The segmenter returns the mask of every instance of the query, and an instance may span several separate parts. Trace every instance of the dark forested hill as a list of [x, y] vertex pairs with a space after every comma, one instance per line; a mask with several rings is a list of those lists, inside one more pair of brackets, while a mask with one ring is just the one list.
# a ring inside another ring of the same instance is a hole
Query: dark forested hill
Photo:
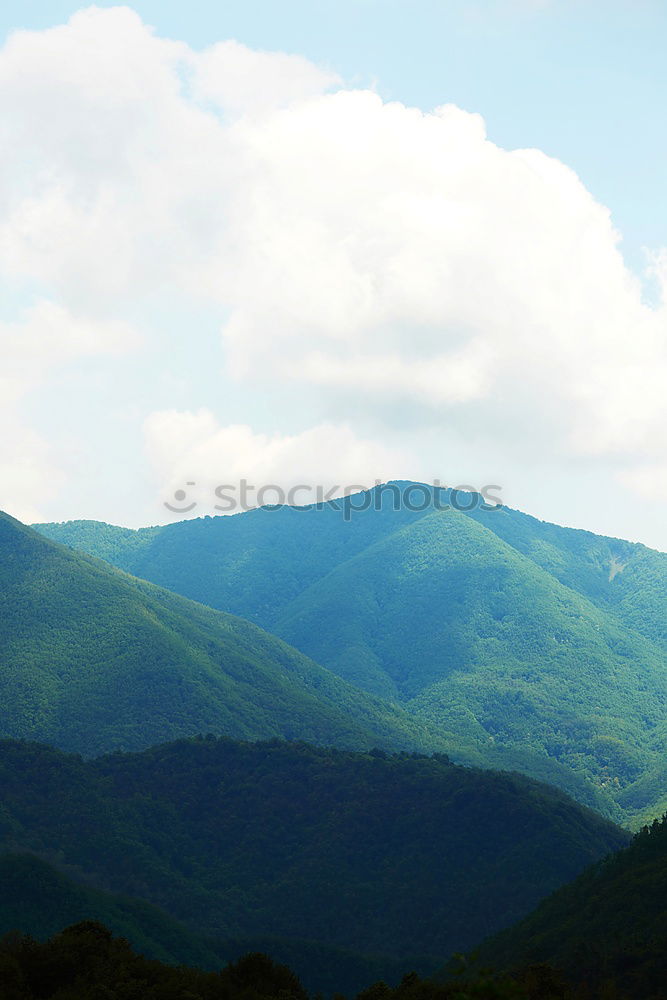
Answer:
[[[398, 984], [408, 968], [436, 972], [439, 962], [435, 959], [364, 955], [352, 950], [332, 947], [327, 942], [280, 938], [265, 935], [221, 941], [193, 931], [158, 908], [142, 900], [92, 887], [79, 868], [62, 869], [32, 853], [0, 853], [0, 939], [5, 935], [14, 939], [17, 932], [41, 942], [71, 925], [87, 921], [102, 922], [110, 931], [125, 938], [144, 957], [177, 966], [186, 965], [202, 970], [215, 970], [248, 954], [260, 952], [299, 970], [300, 977], [309, 990], [330, 995], [337, 993], [353, 994], [379, 979]], [[7, 986], [0, 956], [0, 996]]]
[[480, 960], [504, 967], [547, 961], [562, 968], [573, 982], [586, 982], [596, 989], [595, 995], [629, 997], [640, 999], [667, 996], [667, 820], [657, 821], [639, 833], [628, 848], [594, 865], [572, 883], [562, 888], [542, 903], [538, 909], [519, 924], [485, 944], [480, 951]]
[[147, 957], [175, 964], [186, 964], [205, 969], [222, 967], [227, 957], [224, 953], [157, 908], [140, 900], [99, 890], [78, 881], [73, 875], [64, 873], [43, 859], [27, 853], [0, 853], [0, 936], [17, 930], [39, 939], [45, 939], [71, 925], [86, 920], [102, 921], [110, 930], [130, 940], [134, 947]]
[[206, 972], [196, 968], [174, 967], [137, 953], [125, 937], [114, 937], [107, 927], [97, 921], [83, 920], [42, 943], [27, 935], [13, 933], [0, 940], [0, 982], [3, 1000], [115, 1000], [308, 1000], [308, 994], [291, 970], [275, 963], [262, 954], [250, 954], [216, 972]]
[[664, 804], [659, 779], [667, 741], [667, 556], [638, 545], [544, 523], [512, 509], [435, 510], [452, 498], [447, 491], [434, 491], [432, 503], [418, 510], [394, 509], [395, 496], [405, 496], [405, 483], [337, 503], [302, 509], [259, 510], [230, 517], [207, 518], [134, 532], [91, 522], [39, 526], [42, 532], [211, 606], [242, 614], [268, 628], [342, 677], [405, 708], [423, 722], [444, 729], [464, 760], [516, 768], [557, 783], [584, 801], [595, 801], [612, 814], [641, 818]]
[[0, 846], [51, 855], [75, 867], [103, 889], [147, 900], [195, 931], [220, 940], [266, 937], [315, 942], [366, 955], [442, 957], [473, 946], [481, 938], [525, 915], [545, 895], [627, 840], [626, 834], [555, 790], [519, 776], [457, 767], [442, 759], [317, 749], [300, 743], [239, 744], [224, 740], [206, 739], [174, 743], [137, 754], [117, 754], [87, 762], [42, 746], [9, 742], [0, 743]]
[[135, 749], [180, 736], [208, 732], [243, 738], [289, 737], [351, 747], [442, 749], [445, 741], [429, 735], [427, 728], [398, 707], [365, 695], [274, 637], [248, 622], [205, 608], [54, 543], [4, 514], [0, 518], [0, 736], [42, 740], [67, 749], [89, 754], [116, 749]]
[[[4, 1000], [166, 1000], [309, 1000], [309, 995], [288, 966], [277, 963], [261, 952], [248, 953], [215, 973], [187, 967], [175, 968], [137, 953], [126, 939], [113, 936], [103, 923], [84, 921], [67, 928], [47, 941], [39, 942], [25, 935], [11, 934], [0, 940], [0, 977]], [[356, 1000], [598, 1000], [598, 996], [578, 987], [573, 990], [562, 988], [560, 974], [548, 968], [526, 970], [517, 975], [472, 974], [442, 982], [420, 978], [414, 973], [405, 974], [394, 990], [382, 982], [368, 981]], [[334, 978], [333, 994], [341, 998], [340, 979]]]

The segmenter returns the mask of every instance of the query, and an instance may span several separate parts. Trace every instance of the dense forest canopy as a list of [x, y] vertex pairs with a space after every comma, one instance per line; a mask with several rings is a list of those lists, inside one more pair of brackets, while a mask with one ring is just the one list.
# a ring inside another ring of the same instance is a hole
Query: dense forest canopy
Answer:
[[606, 982], [613, 984], [608, 996], [650, 998], [667, 996], [667, 821], [667, 816], [644, 827], [627, 848], [594, 864], [573, 882], [558, 890], [525, 919], [487, 943], [480, 949], [479, 962], [497, 964], [501, 967], [516, 967], [533, 962], [550, 962], [562, 968], [572, 982], [586, 981], [601, 986]]
[[356, 689], [255, 625], [197, 604], [133, 578], [100, 561], [65, 549], [0, 513], [0, 720], [0, 736], [41, 740], [67, 750], [93, 754], [118, 749], [138, 749], [181, 736], [205, 732], [252, 739], [280, 736], [355, 748], [420, 749], [445, 750], [450, 744], [445, 735], [411, 717], [406, 711]]
[[627, 841], [627, 834], [556, 790], [523, 777], [455, 766], [444, 757], [326, 750], [299, 743], [240, 743], [212, 738], [173, 743], [135, 754], [114, 754], [90, 762], [40, 745], [0, 742], [0, 784], [3, 789], [0, 842], [8, 850], [30, 850], [76, 869], [98, 888], [148, 901], [191, 929], [219, 942], [260, 937], [316, 942], [348, 952], [392, 959], [425, 959], [424, 969], [527, 914], [542, 897]]

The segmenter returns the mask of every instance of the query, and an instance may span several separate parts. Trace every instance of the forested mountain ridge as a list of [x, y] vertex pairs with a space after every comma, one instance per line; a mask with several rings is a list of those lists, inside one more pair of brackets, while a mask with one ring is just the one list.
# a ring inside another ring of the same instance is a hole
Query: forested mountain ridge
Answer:
[[[176, 966], [186, 965], [204, 971], [220, 969], [250, 953], [262, 953], [299, 971], [299, 976], [310, 991], [331, 995], [335, 993], [353, 994], [379, 979], [398, 984], [407, 968], [417, 968], [424, 972], [435, 972], [440, 962], [421, 957], [394, 959], [390, 956], [366, 955], [333, 947], [325, 943], [263, 935], [219, 941], [192, 930], [168, 915], [165, 911], [138, 898], [94, 888], [81, 870], [24, 851], [0, 853], [0, 942], [4, 934], [14, 940], [18, 932], [40, 942], [57, 935], [71, 925], [87, 921], [102, 922], [112, 933], [123, 936], [142, 957]], [[7, 985], [0, 958], [0, 988]]]
[[66, 926], [86, 920], [102, 921], [113, 933], [124, 936], [146, 957], [174, 964], [185, 964], [205, 969], [220, 968], [228, 957], [210, 941], [198, 936], [159, 909], [141, 900], [96, 889], [59, 870], [52, 864], [32, 853], [0, 853], [0, 936], [17, 930], [42, 940], [62, 931]]
[[[58, 541], [102, 558], [133, 574], [217, 608], [241, 615], [269, 629], [292, 600], [310, 585], [375, 542], [447, 506], [452, 507], [452, 490], [398, 481], [342, 500], [303, 507], [262, 508], [231, 516], [195, 518], [160, 527], [132, 530], [94, 521], [73, 521], [33, 525], [37, 530]], [[488, 509], [473, 494], [457, 494], [456, 511], [478, 522], [557, 579], [598, 606], [614, 612], [619, 621], [667, 648], [667, 555], [639, 544], [545, 522], [503, 505]], [[418, 488], [407, 507], [403, 499], [411, 487]], [[191, 552], [193, 561], [183, 564], [183, 551]], [[426, 492], [431, 495], [431, 502], [419, 502]]]
[[277, 624], [275, 632], [358, 686], [404, 703], [419, 716], [457, 732], [465, 745], [488, 743], [512, 749], [544, 747], [550, 757], [585, 775], [595, 786], [608, 788], [613, 797], [660, 762], [666, 744], [667, 658], [659, 647], [619, 624], [616, 619], [558, 581], [472, 519], [454, 511], [430, 514], [371, 546], [304, 591]]
[[602, 996], [636, 997], [640, 1000], [650, 997], [664, 997], [667, 976], [667, 818], [642, 829], [629, 847], [593, 865], [575, 880], [557, 891], [521, 922], [487, 942], [478, 951], [478, 961], [504, 968], [538, 962], [549, 962], [564, 970], [572, 982], [586, 982]]
[[519, 776], [452, 766], [445, 758], [327, 750], [296, 743], [239, 743], [211, 738], [173, 743], [135, 754], [116, 754], [88, 761], [40, 745], [0, 742], [0, 783], [4, 791], [0, 820], [0, 846], [59, 858], [105, 890], [147, 900], [196, 932], [214, 940], [267, 937], [318, 944], [368, 955], [389, 956], [392, 970], [398, 959], [421, 955], [443, 960], [452, 952], [471, 948], [483, 937], [525, 915], [542, 898], [592, 862], [628, 842], [626, 833], [556, 790]]
[[[7, 1000], [114, 1000], [277, 1000], [318, 1000], [322, 993], [309, 994], [289, 966], [277, 963], [261, 952], [247, 954], [215, 973], [182, 966], [174, 968], [136, 953], [126, 939], [116, 937], [100, 922], [84, 921], [67, 928], [47, 941], [38, 942], [26, 935], [12, 934], [0, 940], [0, 971]], [[573, 990], [566, 987], [557, 971], [541, 968], [510, 975], [476, 974], [443, 982], [421, 979], [413, 972], [404, 975], [393, 990], [383, 981], [366, 980], [362, 992], [353, 989], [346, 995], [362, 1000], [377, 998], [384, 1000], [597, 1000], [598, 995], [577, 987]], [[342, 998], [340, 987], [345, 977], [334, 978], [329, 994]]]
[[89, 522], [37, 526], [50, 535], [210, 605], [238, 612], [268, 628], [350, 682], [404, 707], [418, 719], [445, 730], [458, 759], [521, 770], [556, 783], [607, 812], [637, 821], [664, 805], [660, 777], [667, 740], [667, 556], [636, 544], [548, 524], [508, 508], [485, 510], [466, 501], [471, 510], [437, 510], [453, 500], [448, 490], [431, 490], [432, 502], [419, 509], [393, 508], [410, 484], [391, 484], [386, 488], [317, 507], [264, 509], [228, 517], [204, 518], [136, 532]]
[[0, 736], [43, 740], [65, 749], [91, 754], [122, 748], [135, 749], [173, 738], [207, 732], [243, 738], [292, 737], [351, 747], [445, 749], [446, 742], [398, 707], [365, 695], [255, 625], [210, 609], [122, 573], [107, 564], [54, 543], [4, 514], [0, 516]]
[[667, 554], [641, 544], [595, 534], [586, 530], [568, 528], [542, 521], [518, 511], [504, 508], [491, 513], [501, 515], [493, 518], [474, 510], [469, 515], [486, 526], [519, 552], [547, 571], [561, 583], [585, 597], [598, 607], [613, 614], [621, 624], [634, 630], [667, 650]]

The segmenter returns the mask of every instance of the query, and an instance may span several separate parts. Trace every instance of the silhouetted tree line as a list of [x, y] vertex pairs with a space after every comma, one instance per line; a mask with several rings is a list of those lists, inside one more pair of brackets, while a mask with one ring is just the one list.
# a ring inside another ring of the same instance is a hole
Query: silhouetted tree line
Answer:
[[0, 987], [3, 1000], [142, 1000], [281, 1000], [308, 1000], [307, 994], [292, 971], [259, 953], [248, 955], [219, 972], [209, 973], [190, 968], [170, 966], [136, 954], [125, 939], [113, 936], [105, 926], [97, 922], [87, 921], [72, 926], [42, 944], [28, 936], [15, 933], [5, 936], [0, 943]]
[[[113, 936], [104, 925], [93, 921], [85, 921], [68, 928], [44, 943], [25, 935], [13, 932], [0, 940], [0, 995], [3, 1000], [311, 1000], [295, 973], [261, 953], [249, 954], [218, 972], [204, 972], [197, 969], [171, 966], [136, 954], [125, 939]], [[622, 1000], [623, 994], [616, 992], [613, 983], [606, 983], [601, 991], [569, 985], [558, 971], [546, 965], [534, 965], [512, 975], [481, 972], [467, 974], [464, 968], [447, 981], [439, 982], [408, 973], [394, 989], [380, 981], [358, 994], [356, 1000]], [[345, 1000], [338, 993], [332, 1000]], [[655, 994], [656, 1000], [664, 994]]]

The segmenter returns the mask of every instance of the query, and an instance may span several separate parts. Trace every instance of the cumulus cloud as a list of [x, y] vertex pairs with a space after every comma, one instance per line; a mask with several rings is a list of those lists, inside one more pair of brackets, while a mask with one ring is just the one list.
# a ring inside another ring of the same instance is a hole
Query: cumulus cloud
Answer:
[[[324, 412], [347, 404], [380, 420], [398, 403], [414, 427], [466, 425], [498, 452], [536, 448], [553, 455], [604, 457], [618, 463], [619, 475], [665, 466], [666, 304], [646, 305], [640, 281], [626, 269], [610, 215], [568, 167], [534, 149], [503, 150], [487, 138], [481, 117], [447, 104], [428, 113], [340, 85], [334, 75], [297, 56], [253, 51], [230, 40], [201, 51], [157, 36], [129, 8], [89, 8], [56, 29], [13, 34], [0, 56], [0, 134], [6, 154], [0, 164], [0, 269], [7, 281], [32, 282], [66, 313], [110, 322], [174, 290], [219, 311], [226, 374], [259, 391], [264, 383], [315, 386]], [[316, 470], [317, 450], [305, 444], [333, 431], [328, 423], [299, 435], [264, 438], [248, 429], [218, 427], [212, 415], [160, 414], [146, 425], [150, 448], [170, 452], [175, 471], [185, 467], [178, 440], [204, 463], [245, 434], [251, 474], [277, 477], [278, 457], [291, 470], [296, 439]], [[378, 452], [341, 432], [337, 447], [349, 450], [353, 470]], [[664, 291], [664, 259], [657, 255], [651, 265]], [[184, 434], [193, 419], [198, 435]]]
[[17, 319], [7, 322], [0, 321], [0, 343], [3, 363], [0, 369], [0, 409], [3, 431], [0, 440], [0, 480], [5, 488], [4, 508], [23, 520], [38, 520], [66, 481], [66, 476], [55, 460], [48, 439], [48, 427], [42, 431], [34, 430], [22, 415], [22, 405], [27, 397], [45, 385], [53, 372], [83, 358], [124, 353], [137, 341], [136, 332], [119, 320], [91, 320], [71, 314], [67, 309], [51, 301], [41, 300], [25, 310]]
[[[361, 438], [347, 425], [322, 424], [296, 434], [256, 433], [247, 425], [221, 426], [209, 410], [193, 411], [163, 411], [152, 414], [146, 421], [144, 430], [147, 452], [161, 484], [163, 498], [175, 514], [191, 513], [195, 516], [215, 512], [221, 498], [215, 492], [218, 487], [230, 487], [222, 492], [231, 499], [218, 508], [227, 513], [242, 506], [251, 507], [264, 503], [291, 502], [304, 505], [324, 496], [341, 496], [392, 478], [397, 468], [409, 465], [418, 476], [415, 461], [400, 450]], [[240, 484], [246, 480], [246, 499], [241, 495]]]
[[264, 52], [251, 49], [233, 40], [218, 43], [207, 49], [191, 62], [194, 94], [198, 100], [210, 103], [222, 111], [228, 120], [241, 117], [262, 115], [321, 94], [342, 82], [336, 73], [321, 69], [308, 60], [298, 55]]
[[530, 432], [538, 430], [542, 414], [560, 413], [563, 439], [577, 438], [577, 447], [615, 451], [637, 447], [642, 434], [664, 421], [664, 404], [642, 384], [644, 377], [657, 382], [665, 375], [665, 311], [643, 305], [639, 283], [626, 271], [607, 210], [598, 205], [568, 168], [534, 150], [505, 151], [486, 140], [480, 118], [447, 106], [428, 116], [399, 105], [384, 105], [376, 95], [342, 92], [275, 117], [270, 124], [246, 129], [262, 184], [253, 186], [252, 207], [242, 212], [253, 238], [238, 243], [236, 296], [225, 336], [231, 364], [243, 376], [265, 365], [285, 376], [375, 394], [389, 389], [413, 396], [415, 404], [441, 407], [481, 397], [495, 406], [494, 434], [504, 425], [503, 399], [517, 396], [531, 413]]
[[0, 481], [4, 489], [1, 509], [25, 522], [34, 522], [44, 520], [50, 504], [65, 484], [65, 475], [53, 461], [47, 440], [35, 431], [25, 426], [15, 413], [2, 408], [3, 433], [0, 439]]

